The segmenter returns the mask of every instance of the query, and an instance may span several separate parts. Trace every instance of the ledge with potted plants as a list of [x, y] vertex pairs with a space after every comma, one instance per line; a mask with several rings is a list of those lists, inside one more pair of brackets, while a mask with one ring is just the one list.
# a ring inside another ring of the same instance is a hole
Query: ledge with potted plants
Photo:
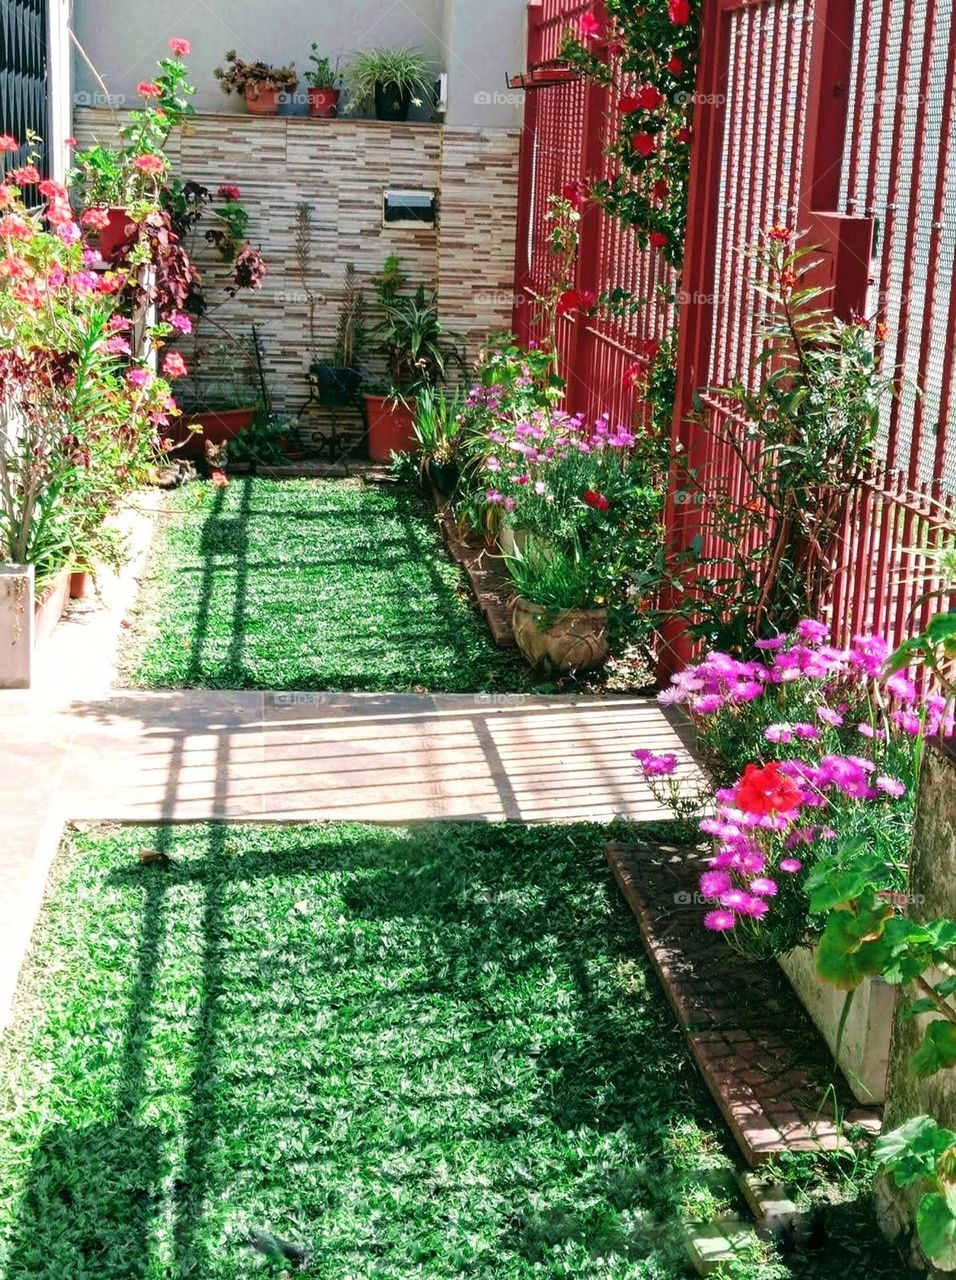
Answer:
[[[347, 95], [346, 115], [373, 109], [377, 120], [385, 122], [406, 122], [413, 108], [433, 108], [435, 104], [434, 78], [427, 55], [415, 47], [376, 48], [359, 52], [342, 68], [313, 43], [304, 77], [308, 86], [306, 98], [309, 115], [314, 118], [331, 119], [341, 116], [340, 101], [343, 88]], [[250, 115], [277, 116], [284, 104], [297, 105], [299, 77], [293, 64], [278, 67], [262, 61], [246, 62], [233, 50], [226, 52], [224, 64], [214, 71], [224, 93], [243, 97]]]

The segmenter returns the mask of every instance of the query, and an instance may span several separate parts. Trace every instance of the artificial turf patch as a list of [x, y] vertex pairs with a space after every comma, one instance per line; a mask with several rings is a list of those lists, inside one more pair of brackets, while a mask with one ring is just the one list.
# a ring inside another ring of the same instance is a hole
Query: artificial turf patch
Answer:
[[525, 691], [535, 688], [531, 673], [517, 652], [497, 649], [456, 565], [447, 557], [433, 516], [424, 508], [420, 496], [394, 486], [367, 486], [359, 482], [236, 478], [225, 490], [194, 483], [168, 497], [152, 551], [148, 571], [121, 664], [124, 680], [136, 687], [191, 687], [322, 690], [471, 692], [484, 690]]
[[[57, 865], [3, 1056], [0, 1138], [0, 1272], [6, 1280], [230, 1280], [289, 1272], [329, 1280], [483, 1277], [508, 1280], [675, 1280], [686, 1273], [676, 1226], [683, 1211], [698, 1217], [726, 1208], [724, 1135], [645, 962], [636, 930], [601, 857], [607, 833], [595, 827], [441, 826], [406, 829], [355, 826], [143, 828], [73, 834]], [[743, 1280], [798, 1276], [895, 1275], [869, 1221], [844, 1244], [829, 1240], [818, 1270], [757, 1257], [734, 1275]], [[280, 1241], [306, 1252], [303, 1267], [286, 1262]]]

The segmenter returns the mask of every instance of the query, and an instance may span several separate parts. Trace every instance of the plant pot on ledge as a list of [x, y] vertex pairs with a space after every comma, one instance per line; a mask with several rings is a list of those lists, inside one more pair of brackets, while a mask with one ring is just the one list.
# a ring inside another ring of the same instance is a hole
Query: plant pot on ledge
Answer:
[[380, 121], [404, 122], [408, 120], [411, 104], [411, 89], [400, 89], [397, 85], [376, 83], [374, 94], [376, 118]]
[[564, 674], [592, 669], [601, 665], [609, 656], [607, 609], [552, 610], [519, 597], [514, 602], [513, 621], [516, 645], [532, 666], [541, 666], [554, 672]]
[[273, 85], [262, 84], [247, 87], [244, 92], [244, 97], [249, 115], [274, 116], [279, 114], [282, 89]]
[[129, 248], [136, 234], [136, 223], [125, 208], [114, 206], [106, 210], [109, 221], [98, 233], [100, 255], [104, 261], [109, 261]]
[[314, 118], [336, 118], [338, 113], [338, 105], [341, 94], [340, 89], [310, 87], [308, 91], [309, 111], [310, 116]]
[[368, 449], [370, 458], [373, 462], [388, 463], [392, 453], [414, 453], [417, 447], [414, 434], [415, 400], [404, 401], [391, 397], [376, 395], [365, 395], [365, 401], [368, 424]]
[[318, 388], [320, 404], [325, 407], [342, 408], [356, 405], [361, 379], [361, 373], [355, 368], [314, 361], [310, 368], [310, 374]]

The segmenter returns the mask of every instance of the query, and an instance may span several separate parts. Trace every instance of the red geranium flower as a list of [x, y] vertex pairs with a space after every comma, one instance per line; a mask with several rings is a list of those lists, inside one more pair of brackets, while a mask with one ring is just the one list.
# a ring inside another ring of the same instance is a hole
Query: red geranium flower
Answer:
[[225, 199], [236, 201], [240, 199], [241, 193], [239, 186], [229, 184], [223, 184], [218, 189], [219, 196]]
[[176, 379], [186, 377], [188, 373], [188, 369], [182, 355], [176, 351], [171, 351], [167, 353], [163, 362], [162, 371], [165, 377]]
[[767, 234], [770, 240], [783, 243], [787, 242], [791, 239], [792, 233], [791, 229], [785, 226], [779, 225], [768, 227]]
[[564, 185], [562, 189], [562, 197], [571, 203], [576, 210], [582, 209], [588, 200], [588, 189], [586, 183], [582, 180], [578, 179]]
[[604, 495], [597, 491], [590, 489], [583, 495], [585, 503], [591, 508], [600, 512], [606, 512], [610, 506], [610, 502]]
[[8, 176], [17, 186], [23, 186], [35, 184], [39, 182], [41, 178], [39, 171], [35, 165], [25, 165], [12, 170]]
[[633, 135], [631, 141], [632, 148], [640, 155], [646, 157], [653, 153], [656, 149], [657, 143], [654, 135], [644, 132], [638, 132]]
[[602, 28], [599, 19], [592, 13], [586, 13], [581, 16], [578, 23], [579, 34], [583, 40], [589, 40], [598, 37], [601, 33]]
[[669, 0], [668, 11], [668, 15], [671, 21], [677, 25], [685, 25], [690, 21], [691, 11], [689, 0]]
[[188, 40], [181, 38], [171, 38], [168, 47], [175, 56], [183, 56], [188, 55], [191, 51], [191, 46]]
[[145, 153], [135, 157], [132, 163], [134, 168], [145, 174], [157, 175], [163, 173], [165, 169], [165, 162], [162, 156], [151, 153]]
[[759, 816], [765, 816], [775, 812], [791, 812], [799, 808], [803, 799], [800, 789], [792, 778], [782, 772], [779, 764], [772, 762], [763, 768], [754, 763], [747, 766], [735, 792], [735, 804], [742, 811]]
[[556, 312], [558, 316], [570, 315], [578, 310], [590, 311], [594, 306], [596, 301], [595, 294], [589, 290], [580, 291], [572, 289], [566, 291], [559, 297]]
[[226, 488], [229, 484], [229, 479], [223, 471], [219, 470], [213, 470], [210, 477], [210, 480], [213, 486], [219, 488]]
[[146, 81], [142, 81], [137, 86], [137, 91], [140, 96], [158, 98], [162, 96], [162, 89], [160, 85], [154, 82]]
[[20, 145], [14, 136], [8, 134], [0, 134], [0, 153], [11, 152], [17, 151]]

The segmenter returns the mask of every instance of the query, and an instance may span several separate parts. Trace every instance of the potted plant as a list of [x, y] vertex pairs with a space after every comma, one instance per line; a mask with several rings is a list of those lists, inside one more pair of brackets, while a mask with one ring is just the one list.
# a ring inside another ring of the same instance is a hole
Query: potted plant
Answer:
[[314, 67], [304, 73], [308, 85], [309, 113], [314, 118], [333, 118], [337, 116], [342, 82], [338, 67], [338, 61], [333, 65], [329, 58], [318, 55], [318, 43], [312, 42], [310, 60]]
[[222, 90], [227, 96], [234, 93], [244, 97], [249, 114], [278, 115], [282, 95], [294, 93], [298, 85], [298, 76], [292, 65], [285, 67], [276, 67], [262, 61], [248, 63], [239, 58], [234, 49], [225, 54], [225, 65], [215, 69], [214, 75], [221, 83]]
[[416, 398], [416, 410], [413, 425], [414, 436], [419, 448], [421, 476], [428, 480], [441, 498], [448, 499], [455, 493], [460, 477], [460, 466], [457, 455], [458, 442], [465, 422], [462, 403], [457, 397], [450, 399], [439, 389], [425, 386]]
[[462, 358], [439, 321], [437, 293], [420, 284], [413, 294], [404, 292], [406, 281], [398, 258], [392, 254], [385, 262], [381, 276], [374, 281], [382, 317], [371, 333], [386, 367], [388, 380], [380, 394], [366, 394], [369, 453], [372, 461], [387, 462], [393, 452], [413, 452], [414, 446], [415, 393], [444, 381], [448, 360]]
[[569, 552], [566, 548], [545, 545], [529, 536], [523, 551], [516, 546], [514, 554], [505, 560], [517, 592], [513, 607], [513, 622], [516, 644], [530, 664], [550, 672], [566, 674], [589, 670], [602, 664], [609, 656], [608, 609], [596, 602], [593, 570], [578, 546]]
[[265, 409], [264, 402], [255, 385], [256, 335], [236, 337], [221, 329], [224, 341], [211, 345], [200, 343], [193, 345], [188, 373], [182, 377], [180, 395], [183, 402], [182, 424], [172, 433], [183, 457], [197, 459], [205, 458], [210, 447], [216, 450], [249, 429], [258, 415]]
[[95, 145], [76, 153], [69, 186], [84, 207], [79, 220], [86, 232], [97, 234], [101, 256], [107, 263], [126, 254], [136, 237], [137, 226], [160, 205], [160, 193], [169, 170], [164, 148], [171, 132], [194, 110], [189, 100], [196, 91], [188, 82], [184, 54], [189, 52], [188, 42], [176, 38], [170, 41], [171, 56], [161, 59], [155, 80], [142, 82], [138, 88], [145, 102], [140, 110], [130, 113], [130, 123], [120, 130], [120, 146]]
[[350, 97], [348, 111], [356, 111], [374, 102], [376, 118], [382, 121], [407, 121], [411, 106], [433, 102], [434, 90], [429, 74], [427, 57], [422, 50], [411, 47], [401, 47], [396, 49], [376, 48], [358, 54], [349, 65], [346, 75]]
[[310, 366], [310, 376], [318, 386], [320, 404], [329, 407], [342, 407], [356, 404], [361, 378], [359, 363], [367, 337], [365, 320], [366, 312], [366, 301], [364, 293], [358, 285], [354, 263], [348, 263], [345, 270], [343, 299], [340, 306], [335, 343], [331, 363], [314, 360]]

